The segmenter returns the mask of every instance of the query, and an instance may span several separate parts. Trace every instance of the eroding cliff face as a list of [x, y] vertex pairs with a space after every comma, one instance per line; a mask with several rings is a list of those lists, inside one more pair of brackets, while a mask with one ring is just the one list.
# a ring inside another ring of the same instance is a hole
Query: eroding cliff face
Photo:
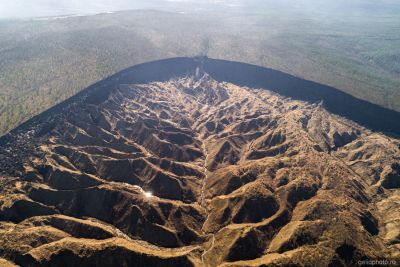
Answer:
[[2, 169], [0, 203], [0, 252], [1, 262], [26, 266], [196, 266], [245, 266], [303, 264], [323, 266], [351, 265], [361, 259], [400, 256], [399, 172], [400, 144], [398, 140], [368, 130], [347, 119], [331, 114], [321, 105], [294, 100], [264, 89], [242, 87], [226, 82], [218, 82], [206, 73], [172, 78], [168, 81], [139, 84], [120, 83], [110, 87], [108, 93], [99, 104], [83, 101], [71, 104], [60, 113], [16, 136], [9, 136], [10, 141], [2, 145]]

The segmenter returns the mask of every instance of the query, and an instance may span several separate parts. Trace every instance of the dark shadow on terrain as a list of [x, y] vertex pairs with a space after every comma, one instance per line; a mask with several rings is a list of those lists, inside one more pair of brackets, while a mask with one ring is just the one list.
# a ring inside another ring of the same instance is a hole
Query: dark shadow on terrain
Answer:
[[[131, 67], [115, 74], [90, 86], [74, 96], [38, 115], [11, 131], [11, 135], [28, 130], [38, 124], [49, 122], [51, 118], [60, 114], [65, 110], [81, 103], [94, 104], [100, 103], [106, 99], [111, 90], [121, 84], [145, 83], [153, 81], [165, 81], [173, 77], [194, 74], [197, 67], [208, 73], [216, 80], [229, 82], [243, 86], [268, 89], [284, 96], [313, 103], [323, 101], [325, 109], [333, 113], [345, 117], [375, 131], [379, 131], [396, 136], [400, 136], [400, 113], [356, 98], [335, 88], [303, 79], [275, 70], [248, 64], [223, 60], [218, 60], [207, 58], [171, 58], [142, 64]], [[0, 145], [6, 143], [10, 135], [0, 138]]]
[[248, 64], [221, 60], [206, 59], [204, 62], [204, 68], [215, 80], [231, 82], [238, 85], [256, 88], [265, 88], [284, 96], [313, 103], [322, 101], [325, 108], [332, 113], [345, 117], [355, 122], [372, 130], [384, 132], [391, 135], [400, 136], [400, 113], [356, 98], [335, 88], [318, 83], [306, 80], [275, 70]]

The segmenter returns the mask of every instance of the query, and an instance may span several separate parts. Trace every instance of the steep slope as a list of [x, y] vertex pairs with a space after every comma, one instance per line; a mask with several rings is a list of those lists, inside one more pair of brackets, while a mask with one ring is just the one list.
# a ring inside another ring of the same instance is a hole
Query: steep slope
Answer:
[[199, 68], [166, 80], [141, 83], [129, 83], [121, 78], [107, 87], [107, 91], [90, 93], [81, 99], [77, 98], [62, 107], [61, 112], [54, 112], [12, 133], [1, 141], [0, 256], [8, 264], [27, 266], [110, 266], [252, 266], [267, 265], [350, 266], [361, 260], [400, 256], [400, 217], [399, 211], [400, 164], [400, 140], [369, 130], [345, 118], [329, 113], [321, 103], [310, 103], [285, 97], [272, 91], [242, 86], [215, 80]]

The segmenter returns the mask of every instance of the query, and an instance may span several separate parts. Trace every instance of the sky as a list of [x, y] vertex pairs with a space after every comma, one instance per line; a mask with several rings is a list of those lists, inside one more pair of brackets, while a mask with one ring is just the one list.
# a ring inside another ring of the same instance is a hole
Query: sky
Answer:
[[151, 7], [155, 1], [151, 0], [146, 1], [142, 0], [68, 0], [0, 0], [0, 18], [36, 17], [47, 16], [53, 16], [71, 14], [81, 14], [96, 13], [128, 9], [147, 8], [151, 8]]
[[214, 4], [219, 4], [225, 2], [236, 2], [239, 0], [156, 0], [0, 0], [0, 18], [15, 18], [38, 17], [78, 14], [101, 13], [105, 12], [132, 9], [162, 9], [172, 5], [178, 5], [184, 3], [189, 3]]
[[354, 9], [358, 11], [376, 13], [383, 8], [400, 12], [400, 0], [0, 0], [0, 19], [11, 18], [19, 18], [42, 17], [79, 14], [91, 14], [132, 9], [144, 9], [173, 10], [177, 8], [194, 8], [195, 6], [224, 10], [225, 5], [234, 6], [238, 8], [251, 7], [256, 10], [260, 8], [269, 8], [278, 6], [282, 8], [299, 8], [303, 10], [338, 12], [348, 11]]

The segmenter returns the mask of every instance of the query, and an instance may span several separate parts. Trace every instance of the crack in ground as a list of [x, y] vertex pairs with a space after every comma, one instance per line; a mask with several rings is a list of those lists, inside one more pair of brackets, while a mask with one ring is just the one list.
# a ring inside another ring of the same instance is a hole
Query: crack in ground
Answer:
[[[204, 229], [204, 226], [208, 220], [210, 215], [205, 204], [205, 195], [204, 197], [205, 192], [205, 188], [208, 177], [207, 162], [208, 157], [208, 153], [205, 144], [205, 140], [200, 138], [199, 139], [202, 143], [202, 149], [204, 156], [203, 170], [204, 174], [201, 191], [200, 198], [200, 205], [205, 209], [207, 213], [207, 217], [203, 224], [202, 229], [200, 229], [204, 232], [203, 227]], [[210, 233], [212, 240], [211, 245], [208, 249], [204, 249], [202, 254], [201, 255], [201, 261], [204, 265], [204, 259], [206, 254], [210, 251], [211, 251], [215, 244], [215, 234]]]

